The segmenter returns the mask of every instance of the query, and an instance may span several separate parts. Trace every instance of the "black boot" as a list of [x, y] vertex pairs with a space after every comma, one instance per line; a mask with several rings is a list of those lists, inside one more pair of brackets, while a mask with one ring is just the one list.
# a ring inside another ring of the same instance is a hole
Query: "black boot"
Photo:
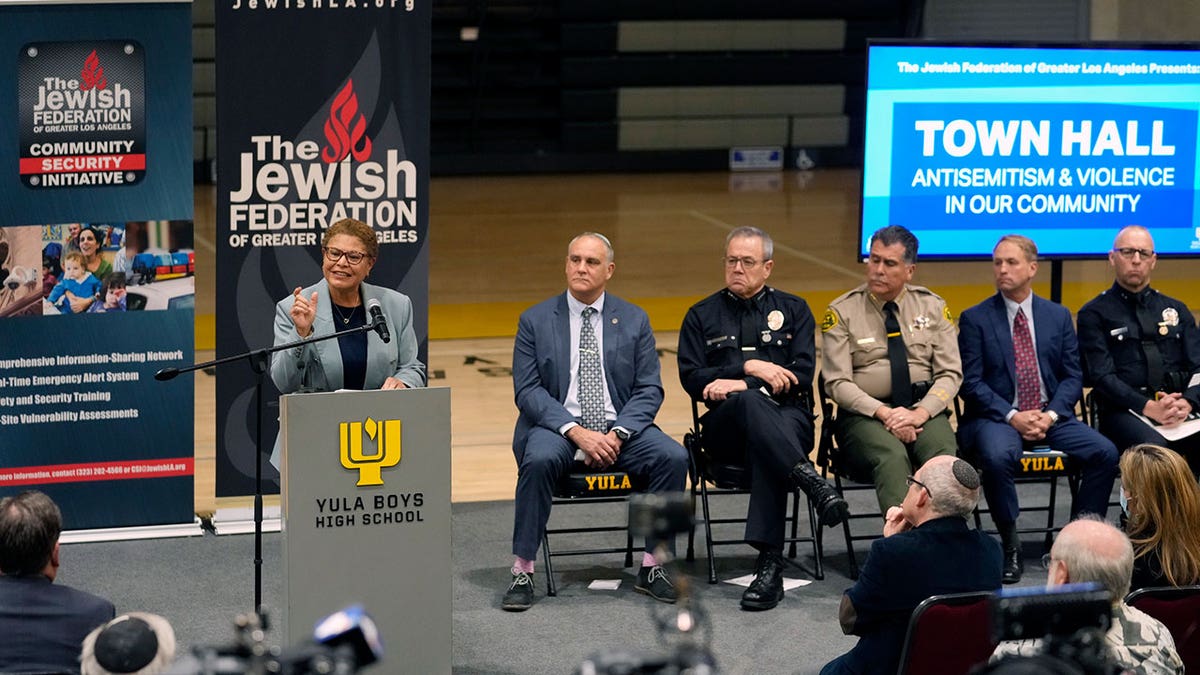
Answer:
[[792, 482], [804, 492], [812, 503], [817, 513], [821, 524], [828, 527], [832, 527], [843, 522], [849, 515], [848, 504], [827, 481], [818, 474], [809, 462], [800, 462], [792, 470], [790, 476]]
[[1002, 583], [1007, 584], [1017, 583], [1021, 580], [1024, 569], [1020, 538], [1015, 523], [1006, 523], [996, 522], [997, 528], [1000, 535], [1003, 551]]
[[782, 575], [784, 562], [780, 551], [761, 551], [756, 562], [756, 576], [742, 596], [741, 607], [747, 610], [768, 610], [773, 608], [780, 602], [784, 595]]

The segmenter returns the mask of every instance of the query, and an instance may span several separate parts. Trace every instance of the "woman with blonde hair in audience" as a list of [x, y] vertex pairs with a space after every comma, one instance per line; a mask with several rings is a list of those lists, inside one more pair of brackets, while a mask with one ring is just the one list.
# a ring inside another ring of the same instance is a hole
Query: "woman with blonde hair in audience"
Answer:
[[1135, 558], [1131, 589], [1160, 586], [1183, 586], [1200, 584], [1200, 488], [1185, 459], [1173, 450], [1150, 444], [1140, 444], [1125, 450], [1120, 460], [1122, 508], [1128, 516], [1126, 530], [1134, 546]]

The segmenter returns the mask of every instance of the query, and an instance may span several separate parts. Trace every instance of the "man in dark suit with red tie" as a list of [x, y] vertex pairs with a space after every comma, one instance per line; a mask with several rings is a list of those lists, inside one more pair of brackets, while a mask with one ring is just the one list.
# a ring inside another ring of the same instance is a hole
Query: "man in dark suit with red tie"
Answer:
[[1081, 480], [1072, 509], [1072, 518], [1086, 511], [1104, 516], [1117, 471], [1118, 451], [1110, 441], [1074, 417], [1074, 409], [1082, 394], [1082, 377], [1076, 336], [1069, 309], [1033, 295], [1031, 285], [1038, 267], [1035, 242], [1021, 235], [1005, 235], [993, 250], [993, 270], [998, 294], [963, 312], [959, 325], [959, 343], [964, 373], [961, 395], [966, 405], [958, 430], [959, 446], [979, 456], [984, 492], [1000, 535], [1004, 553], [1003, 583], [1019, 582], [1024, 569], [1016, 526], [1019, 508], [1014, 478], [1023, 448], [1041, 444], [1065, 452], [1080, 470]]

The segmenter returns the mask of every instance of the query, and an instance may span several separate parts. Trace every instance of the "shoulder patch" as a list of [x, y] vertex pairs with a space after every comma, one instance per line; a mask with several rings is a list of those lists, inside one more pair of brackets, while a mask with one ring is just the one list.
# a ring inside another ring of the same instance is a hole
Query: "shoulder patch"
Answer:
[[831, 307], [825, 311], [821, 325], [822, 332], [827, 332], [839, 324], [840, 320], [837, 312]]
[[947, 322], [954, 323], [953, 317], [948, 305], [944, 305], [943, 309], [943, 313], [944, 317], [947, 321]]

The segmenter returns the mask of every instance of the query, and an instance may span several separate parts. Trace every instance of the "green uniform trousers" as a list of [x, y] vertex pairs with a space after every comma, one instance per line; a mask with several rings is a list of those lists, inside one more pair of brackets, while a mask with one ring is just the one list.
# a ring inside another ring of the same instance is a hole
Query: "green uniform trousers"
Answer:
[[957, 451], [956, 439], [947, 414], [939, 414], [927, 421], [913, 444], [905, 444], [890, 433], [880, 421], [874, 418], [844, 411], [837, 417], [835, 430], [845, 467], [850, 477], [869, 480], [874, 484], [881, 513], [885, 513], [889, 507], [899, 505], [907, 492], [906, 478], [932, 457], [942, 455], [955, 455]]

